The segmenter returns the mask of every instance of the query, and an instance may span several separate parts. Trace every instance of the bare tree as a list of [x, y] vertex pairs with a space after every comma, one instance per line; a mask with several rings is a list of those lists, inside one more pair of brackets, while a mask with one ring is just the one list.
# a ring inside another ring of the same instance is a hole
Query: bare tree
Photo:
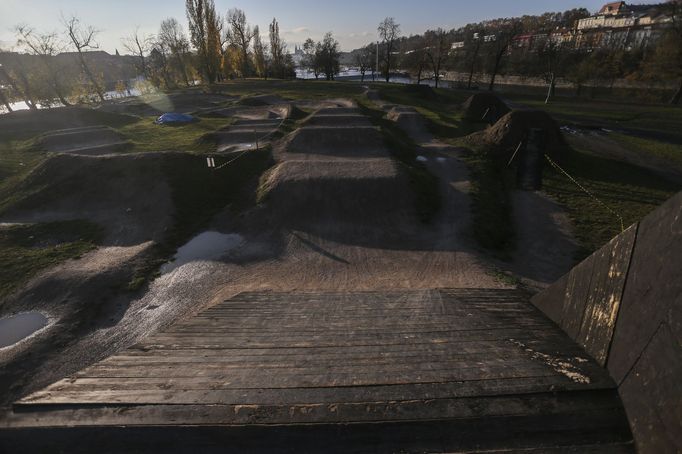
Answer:
[[[13, 110], [9, 102], [9, 100], [6, 91], [4, 87], [0, 86], [0, 104], [2, 104], [6, 108], [9, 113], [13, 112]], [[1, 67], [0, 70], [1, 72]]]
[[189, 51], [189, 43], [178, 21], [173, 18], [169, 18], [161, 22], [160, 29], [158, 35], [157, 40], [163, 47], [168, 49], [174, 60], [178, 71], [186, 86], [190, 86], [190, 84], [185, 57]]
[[425, 32], [425, 37], [428, 43], [426, 54], [429, 60], [430, 61], [436, 88], [438, 88], [442, 68], [449, 55], [450, 45], [447, 32], [441, 28], [436, 29], [438, 30]]
[[474, 75], [483, 39], [485, 31], [481, 29], [481, 30], [472, 34], [468, 55], [469, 61], [469, 73], [468, 80], [467, 89], [471, 90]]
[[16, 54], [12, 59], [3, 59], [4, 64], [0, 64], [0, 80], [10, 87], [11, 91], [23, 99], [29, 109], [34, 110], [38, 108], [33, 95], [27, 72]]
[[407, 69], [412, 77], [416, 77], [418, 86], [424, 78], [424, 73], [428, 67], [429, 59], [427, 55], [427, 45], [423, 37], [418, 37], [412, 44], [412, 48], [404, 52], [403, 58], [400, 66]]
[[302, 63], [305, 69], [312, 72], [317, 80], [321, 71], [318, 63], [316, 57], [316, 44], [312, 38], [307, 38], [303, 45], [304, 57]]
[[503, 57], [507, 54], [515, 36], [521, 31], [521, 24], [514, 20], [510, 20], [509, 22], [499, 29], [495, 35], [490, 35], [491, 37], [489, 44], [489, 48], [491, 52], [492, 59], [491, 78], [489, 85], [489, 89], [491, 92], [494, 88], [496, 77], [501, 68]]
[[51, 87], [57, 97], [63, 105], [70, 105], [66, 98], [66, 90], [59, 74], [59, 70], [53, 57], [60, 51], [62, 46], [59, 41], [57, 33], [38, 33], [33, 29], [25, 25], [18, 25], [15, 29], [18, 38], [17, 44], [23, 47], [31, 54], [37, 56], [40, 60], [47, 73]]
[[251, 43], [255, 33], [247, 23], [246, 16], [242, 9], [233, 8], [228, 11], [226, 36], [229, 43], [239, 48], [241, 53], [241, 71], [243, 77], [247, 77], [250, 71], [248, 54]]
[[87, 77], [92, 84], [100, 100], [104, 103], [104, 91], [86, 62], [84, 53], [92, 49], [100, 48], [96, 41], [96, 37], [99, 31], [91, 26], [84, 26], [80, 21], [78, 17], [74, 15], [68, 19], [62, 18], [63, 24], [66, 30], [67, 35], [77, 52], [80, 64]]
[[139, 62], [139, 72], [144, 77], [149, 77], [149, 72], [146, 57], [153, 48], [154, 37], [150, 35], [140, 34], [139, 27], [137, 27], [132, 34], [121, 39], [121, 42], [125, 50], [136, 57]]
[[394, 18], [390, 17], [386, 17], [379, 25], [377, 29], [380, 37], [385, 46], [385, 54], [384, 58], [385, 66], [385, 77], [387, 83], [390, 79], [390, 73], [392, 61], [392, 56], [394, 52], [394, 48], [396, 41], [400, 35], [400, 25], [395, 22]]
[[354, 58], [354, 62], [361, 74], [361, 82], [364, 82], [365, 75], [367, 71], [372, 68], [372, 61], [373, 53], [372, 46], [368, 45], [361, 48], [355, 53]]

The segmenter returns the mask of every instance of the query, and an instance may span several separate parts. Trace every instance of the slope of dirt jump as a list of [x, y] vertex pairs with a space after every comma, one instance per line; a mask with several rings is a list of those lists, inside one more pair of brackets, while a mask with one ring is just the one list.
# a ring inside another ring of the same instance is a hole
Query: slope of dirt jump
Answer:
[[143, 116], [158, 115], [169, 112], [175, 112], [189, 114], [209, 111], [236, 99], [236, 97], [219, 94], [202, 93], [190, 90], [185, 92], [180, 92], [167, 94], [163, 93], [150, 93], [120, 101], [108, 102], [99, 107], [98, 110], [103, 111]]
[[397, 123], [399, 127], [405, 131], [409, 135], [411, 139], [418, 143], [425, 142], [430, 142], [434, 138], [428, 131], [426, 122], [423, 116], [417, 112], [414, 108], [402, 106], [394, 106], [388, 111], [387, 118]]
[[98, 157], [61, 154], [51, 157], [42, 163], [16, 188], [17, 194], [24, 194], [23, 198], [2, 215], [3, 222], [44, 222], [74, 219], [86, 219], [105, 227], [107, 234], [106, 243], [114, 245], [136, 244], [152, 239], [157, 239], [170, 224], [173, 208], [169, 187], [162, 170], [163, 163], [171, 155], [161, 153], [112, 155]]
[[484, 122], [495, 123], [503, 116], [510, 112], [509, 108], [498, 96], [493, 93], [487, 92], [481, 92], [471, 96], [463, 103], [462, 107], [464, 118], [470, 121], [477, 122]]
[[[497, 263], [498, 267], [512, 272], [531, 288], [543, 288], [570, 270], [574, 263], [574, 254], [578, 245], [572, 235], [571, 224], [566, 212], [556, 203], [540, 192], [515, 191], [512, 197], [514, 210], [513, 218], [517, 236], [516, 250], [511, 263]], [[442, 216], [448, 220], [462, 213], [466, 220], [450, 227], [456, 238], [467, 236], [462, 226], [467, 224], [470, 201], [468, 194], [470, 184], [467, 166], [459, 159], [461, 150], [441, 143], [429, 137], [425, 130], [419, 131], [412, 122], [405, 130], [420, 147], [420, 154], [429, 170], [440, 178], [443, 186], [445, 212]], [[498, 147], [513, 143], [525, 128], [543, 126], [550, 130], [550, 143], [564, 143], [559, 131], [553, 119], [543, 112], [523, 112], [511, 112], [488, 130], [468, 136], [475, 140], [485, 140]], [[395, 115], [396, 107], [392, 105], [387, 117], [399, 123], [400, 115]], [[397, 112], [401, 114], [404, 109], [398, 108]], [[555, 131], [560, 137], [554, 136]]]
[[560, 161], [562, 156], [568, 151], [568, 146], [557, 123], [548, 113], [538, 110], [517, 110], [507, 114], [487, 129], [470, 135], [468, 139], [478, 142], [482, 142], [491, 146], [491, 152], [501, 159], [509, 160], [519, 144], [527, 138], [529, 129], [536, 128], [545, 130], [546, 154], [556, 161]]
[[36, 111], [24, 110], [0, 115], [0, 131], [33, 133], [38, 134], [56, 130], [94, 126], [105, 124], [117, 127], [140, 121], [136, 116], [107, 112], [101, 110], [74, 106], [49, 109], [41, 109]]
[[125, 137], [116, 131], [106, 126], [97, 125], [99, 126], [91, 126], [58, 130], [52, 131], [44, 134], [35, 144], [36, 148], [50, 152], [56, 152], [89, 155], [101, 155], [129, 149], [133, 146]]

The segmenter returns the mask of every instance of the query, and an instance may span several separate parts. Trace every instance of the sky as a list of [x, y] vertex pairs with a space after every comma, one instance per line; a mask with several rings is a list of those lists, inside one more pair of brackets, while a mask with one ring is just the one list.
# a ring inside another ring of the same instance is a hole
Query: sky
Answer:
[[[487, 19], [565, 10], [583, 6], [592, 12], [597, 11], [606, 0], [418, 0], [287, 0], [214, 0], [218, 10], [223, 16], [232, 6], [244, 10], [249, 23], [259, 26], [263, 36], [267, 35], [268, 25], [275, 16], [280, 24], [280, 33], [291, 49], [309, 37], [318, 40], [328, 31], [332, 32], [345, 52], [376, 40], [376, 27], [384, 17], [391, 16], [400, 24], [403, 35], [419, 34], [428, 29], [440, 27], [450, 29]], [[13, 29], [17, 24], [27, 24], [41, 32], [61, 31], [61, 17], [76, 14], [83, 23], [93, 26], [100, 31], [97, 40], [101, 49], [113, 54], [117, 48], [123, 54], [121, 38], [130, 34], [137, 26], [142, 33], [156, 34], [160, 21], [173, 16], [186, 27], [185, 0], [0, 0], [0, 48], [12, 49], [16, 42]]]

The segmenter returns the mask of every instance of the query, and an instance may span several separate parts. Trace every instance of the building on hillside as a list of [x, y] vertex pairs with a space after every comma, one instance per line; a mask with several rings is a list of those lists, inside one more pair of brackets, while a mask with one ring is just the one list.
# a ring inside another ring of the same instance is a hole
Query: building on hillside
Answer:
[[643, 5], [630, 5], [622, 1], [605, 4], [595, 15], [579, 20], [576, 25], [575, 47], [580, 50], [589, 51], [601, 48], [614, 48], [632, 50], [649, 46], [659, 38], [672, 21], [671, 17], [665, 13], [663, 4]]

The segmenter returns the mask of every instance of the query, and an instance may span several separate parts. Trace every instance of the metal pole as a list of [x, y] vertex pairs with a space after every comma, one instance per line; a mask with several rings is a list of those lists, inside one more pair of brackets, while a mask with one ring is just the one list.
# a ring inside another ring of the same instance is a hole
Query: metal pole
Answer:
[[[375, 74], [378, 74], [379, 72], [379, 41], [377, 41], [376, 44], [376, 59]], [[374, 81], [374, 78], [373, 79]]]

